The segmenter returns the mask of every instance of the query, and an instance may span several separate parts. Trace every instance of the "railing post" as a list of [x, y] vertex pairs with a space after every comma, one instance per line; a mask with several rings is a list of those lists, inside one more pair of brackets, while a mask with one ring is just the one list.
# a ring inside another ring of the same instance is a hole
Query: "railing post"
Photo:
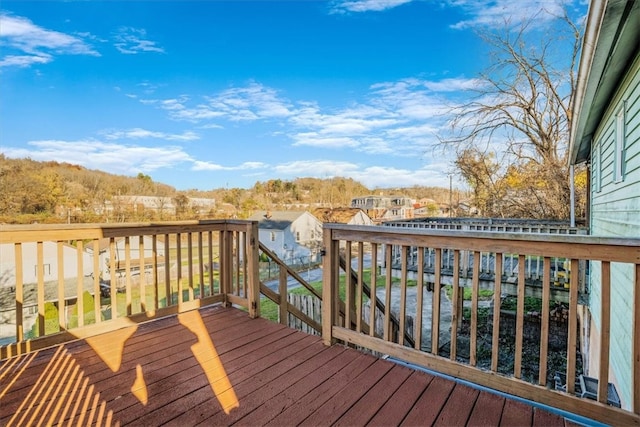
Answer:
[[279, 295], [280, 299], [279, 310], [279, 319], [281, 324], [288, 326], [288, 313], [287, 306], [288, 302], [287, 283], [288, 275], [286, 269], [280, 267], [279, 272]]
[[325, 227], [323, 233], [323, 244], [324, 248], [323, 267], [323, 283], [322, 320], [322, 332], [324, 344], [328, 346], [332, 345], [335, 341], [333, 334], [332, 327], [336, 324], [338, 311], [338, 291], [337, 287], [339, 282], [338, 277], [339, 259], [338, 261], [339, 251], [338, 242], [332, 241], [332, 232], [330, 228]]
[[260, 298], [259, 271], [259, 240], [258, 223], [254, 221], [251, 224], [247, 233], [245, 233], [246, 243], [245, 247], [247, 248], [245, 261], [247, 286], [248, 311], [251, 318], [257, 318], [260, 314], [260, 306], [259, 302]]

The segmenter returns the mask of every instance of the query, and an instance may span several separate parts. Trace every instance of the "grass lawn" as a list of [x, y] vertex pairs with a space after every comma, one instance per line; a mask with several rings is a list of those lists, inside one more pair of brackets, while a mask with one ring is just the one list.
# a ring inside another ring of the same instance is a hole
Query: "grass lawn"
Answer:
[[[266, 298], [262, 298], [260, 306], [260, 316], [269, 320], [277, 322], [278, 321], [279, 311], [278, 305], [272, 301]], [[341, 273], [340, 278], [339, 291], [340, 299], [344, 301], [346, 292], [346, 276]], [[299, 287], [290, 291], [289, 294], [310, 295], [312, 294], [304, 287]], [[380, 275], [376, 279], [376, 288], [385, 288], [386, 276]], [[371, 281], [371, 270], [363, 270], [363, 282], [370, 285]], [[322, 281], [318, 281], [314, 282], [309, 283], [318, 293], [322, 294]], [[417, 286], [417, 281], [415, 280], [407, 280], [407, 286]], [[399, 285], [401, 279], [394, 277], [392, 279], [392, 285]], [[363, 302], [367, 302], [369, 298], [363, 294]]]

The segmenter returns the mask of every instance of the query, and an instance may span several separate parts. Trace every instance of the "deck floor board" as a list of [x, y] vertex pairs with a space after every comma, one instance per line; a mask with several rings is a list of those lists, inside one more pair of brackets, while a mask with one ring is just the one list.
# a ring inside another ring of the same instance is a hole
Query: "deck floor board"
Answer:
[[0, 425], [9, 427], [41, 422], [47, 425], [108, 425], [155, 426], [236, 425], [240, 426], [337, 425], [343, 426], [364, 425], [572, 425], [559, 416], [511, 399], [456, 383], [448, 379], [371, 356], [343, 346], [325, 347], [321, 339], [262, 319], [250, 319], [242, 310], [213, 306], [176, 316], [170, 316], [87, 339], [82, 339], [23, 355], [0, 362]]

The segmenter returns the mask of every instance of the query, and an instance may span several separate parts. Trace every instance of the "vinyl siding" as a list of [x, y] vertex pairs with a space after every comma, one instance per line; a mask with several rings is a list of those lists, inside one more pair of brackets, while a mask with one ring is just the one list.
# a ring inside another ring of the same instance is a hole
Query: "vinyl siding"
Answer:
[[[591, 219], [591, 234], [597, 236], [609, 236], [640, 237], [640, 57], [636, 57], [634, 63], [613, 100], [594, 137], [591, 154], [593, 159], [599, 158], [592, 166], [600, 169], [592, 172], [594, 177], [600, 177], [602, 187], [597, 192], [597, 183], [592, 181]], [[633, 266], [613, 263], [611, 267], [611, 341], [610, 360], [611, 368], [617, 380], [618, 391], [624, 404], [631, 402], [632, 313], [631, 300], [634, 274]], [[614, 178], [615, 160], [615, 141], [616, 115], [626, 101], [625, 130], [624, 175], [622, 181], [616, 183]], [[590, 310], [597, 328], [601, 327], [600, 309], [601, 291], [601, 271], [599, 263], [592, 263], [591, 268], [591, 281]]]

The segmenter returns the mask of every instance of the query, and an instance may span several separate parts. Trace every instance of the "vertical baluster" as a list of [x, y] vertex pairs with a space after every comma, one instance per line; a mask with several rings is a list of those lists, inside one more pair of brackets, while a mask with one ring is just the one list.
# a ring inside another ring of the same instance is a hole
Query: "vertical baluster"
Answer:
[[417, 290], [416, 313], [414, 332], [415, 330], [414, 339], [414, 349], [421, 350], [422, 332], [423, 294], [424, 290], [424, 248], [419, 246], [417, 253]]
[[[575, 388], [576, 362], [577, 338], [577, 319], [578, 287], [577, 285], [578, 275], [576, 274], [570, 277], [571, 281], [569, 291], [569, 313], [568, 326], [567, 355], [566, 392], [570, 394], [574, 394]], [[574, 267], [574, 259], [570, 262]], [[577, 260], [575, 260], [576, 266], [577, 268]]]
[[376, 316], [377, 286], [377, 259], [378, 243], [371, 243], [371, 274], [370, 307], [370, 312], [369, 323], [370, 327], [369, 334], [370, 336], [374, 337], [376, 333]]
[[345, 245], [345, 326], [347, 329], [351, 329], [352, 321], [352, 307], [354, 303], [354, 293], [353, 282], [351, 272], [351, 264], [352, 258], [351, 254], [352, 246], [352, 241], [347, 241]]
[[118, 317], [118, 300], [117, 295], [118, 289], [116, 281], [117, 281], [116, 271], [117, 265], [117, 259], [116, 259], [118, 252], [116, 247], [116, 243], [115, 238], [111, 237], [109, 240], [109, 282], [110, 286], [109, 293], [109, 299], [111, 303], [111, 319], [114, 319]]
[[240, 270], [241, 272], [240, 253], [241, 247], [240, 243], [241, 239], [241, 232], [233, 232], [233, 244], [235, 249], [234, 254], [234, 268], [235, 276], [233, 281], [235, 285], [235, 295], [241, 295], [241, 277]]
[[399, 344], [404, 346], [404, 339], [406, 328], [406, 310], [407, 276], [408, 252], [409, 247], [405, 246], [401, 246], [401, 270], [400, 293], [399, 322]]
[[45, 334], [45, 299], [44, 276], [44, 263], [43, 242], [38, 241], [37, 244], [37, 296], [38, 318], [38, 336], [40, 337]]
[[173, 305], [172, 289], [171, 284], [171, 276], [170, 272], [171, 266], [170, 259], [171, 261], [170, 252], [170, 241], [169, 243], [170, 235], [165, 233], [164, 238], [164, 254], [165, 260], [164, 264], [165, 280], [165, 307]]
[[[599, 375], [597, 400], [602, 403], [606, 403], [608, 399], [608, 382], [609, 364], [610, 342], [610, 329], [611, 317], [610, 306], [611, 300], [610, 295], [611, 273], [610, 261], [602, 261], [601, 294], [600, 315], [601, 319], [600, 338], [600, 352]], [[575, 273], [570, 277], [577, 276], [577, 268], [574, 268], [572, 259], [572, 271]], [[569, 287], [576, 286], [577, 288], [577, 283], [571, 283]]]
[[139, 256], [139, 296], [139, 312], [147, 312], [145, 281], [146, 281], [146, 262], [144, 240], [144, 236], [140, 235], [138, 240]]
[[94, 302], [94, 306], [95, 322], [99, 324], [102, 320], [101, 311], [101, 304], [100, 281], [101, 274], [100, 267], [100, 244], [99, 239], [93, 239], [93, 268]]
[[474, 251], [474, 261], [472, 281], [471, 319], [470, 340], [470, 366], [476, 366], [477, 362], [477, 324], [478, 298], [481, 257], [481, 253], [477, 251]]
[[152, 268], [152, 281], [151, 279], [153, 290], [153, 310], [157, 310], [159, 307], [159, 299], [158, 295], [159, 291], [158, 264], [158, 256], [157, 239], [157, 235], [155, 234], [151, 236], [152, 238], [152, 252], [151, 256]]
[[451, 340], [450, 359], [454, 361], [456, 360], [457, 352], [457, 338], [458, 324], [461, 319], [462, 315], [458, 302], [461, 289], [459, 285], [460, 279], [459, 271], [460, 255], [459, 251], [455, 249], [454, 256], [453, 285], [453, 296], [451, 330]]
[[[84, 303], [84, 261], [83, 257], [84, 251], [84, 244], [82, 240], [77, 240], [76, 244], [77, 264], [76, 274], [77, 276], [77, 284], [76, 291], [77, 299], [76, 303], [77, 313], [77, 326], [80, 327], [84, 326], [84, 310], [85, 312]], [[95, 298], [99, 298], [98, 294]]]
[[499, 339], [501, 316], [501, 289], [502, 279], [503, 257], [503, 253], [495, 253], [494, 287], [493, 304], [494, 302], [493, 313], [492, 348], [492, 360], [491, 369], [493, 372], [497, 372], [499, 359]]
[[176, 243], [177, 241], [176, 250], [176, 265], [177, 295], [177, 299], [178, 311], [180, 312], [182, 311], [181, 306], [183, 302], [183, 294], [182, 271], [182, 257], [181, 244], [182, 238], [181, 233], [176, 233]]
[[14, 247], [15, 257], [16, 286], [15, 297], [16, 323], [16, 342], [20, 342], [24, 340], [23, 310], [24, 302], [24, 296], [23, 271], [24, 267], [23, 264], [22, 243], [15, 243]]
[[188, 301], [194, 301], [194, 294], [193, 271], [193, 244], [192, 233], [188, 231], [187, 236], [187, 270], [188, 276], [187, 280], [188, 284]]
[[550, 301], [550, 273], [551, 261], [549, 257], [544, 257], [542, 288], [542, 303], [541, 324], [540, 347], [539, 378], [538, 383], [542, 386], [546, 386], [548, 349], [549, 323], [550, 311], [549, 307]]
[[247, 261], [248, 259], [248, 251], [251, 249], [247, 243], [247, 232], [242, 233], [243, 238], [240, 240], [241, 244], [241, 252], [240, 261], [244, 260], [244, 262], [241, 262], [242, 268], [242, 274], [243, 294], [244, 298], [248, 296], [249, 276], [249, 265]]
[[362, 315], [363, 293], [363, 276], [364, 272], [363, 249], [363, 242], [358, 242], [358, 273], [357, 278], [356, 299], [355, 303], [356, 305], [356, 331], [360, 333], [362, 330]]
[[64, 255], [64, 243], [61, 241], [57, 241], [57, 269], [58, 273], [57, 282], [58, 315], [59, 332], [66, 330], [65, 301]]
[[441, 294], [441, 281], [442, 259], [442, 248], [435, 248], [434, 261], [434, 283], [432, 297], [432, 320], [431, 353], [437, 355], [439, 348], [440, 316]]
[[385, 341], [391, 341], [391, 296], [392, 274], [392, 262], [391, 245], [386, 245], [386, 260], [385, 267], [386, 265], [385, 290], [385, 304], [383, 337]]
[[131, 254], [130, 237], [126, 235], [125, 240], [125, 282], [126, 314], [131, 316], [132, 312], [132, 293], [131, 270]]
[[[229, 266], [230, 294], [234, 295], [238, 295], [239, 290], [238, 275], [238, 267], [237, 257], [238, 249], [237, 245], [238, 231], [229, 231], [229, 256]], [[292, 258], [293, 261], [293, 255]]]
[[288, 308], [287, 306], [288, 302], [288, 298], [287, 285], [288, 275], [286, 269], [280, 266], [279, 273], [279, 295], [280, 299], [279, 310], [279, 317], [280, 323], [284, 325], [288, 325]]
[[208, 233], [208, 269], [207, 269], [209, 276], [209, 295], [211, 296], [215, 294], [214, 287], [214, 274], [213, 251], [213, 234], [210, 230]]
[[198, 254], [198, 277], [199, 293], [199, 297], [201, 300], [204, 296], [204, 267], [203, 246], [203, 239], [202, 232], [198, 232], [197, 236]]
[[514, 377], [519, 379], [521, 378], [522, 360], [523, 345], [524, 325], [524, 305], [526, 288], [525, 281], [525, 255], [519, 255], [518, 260], [517, 304], [516, 319], [515, 355], [514, 368]]

